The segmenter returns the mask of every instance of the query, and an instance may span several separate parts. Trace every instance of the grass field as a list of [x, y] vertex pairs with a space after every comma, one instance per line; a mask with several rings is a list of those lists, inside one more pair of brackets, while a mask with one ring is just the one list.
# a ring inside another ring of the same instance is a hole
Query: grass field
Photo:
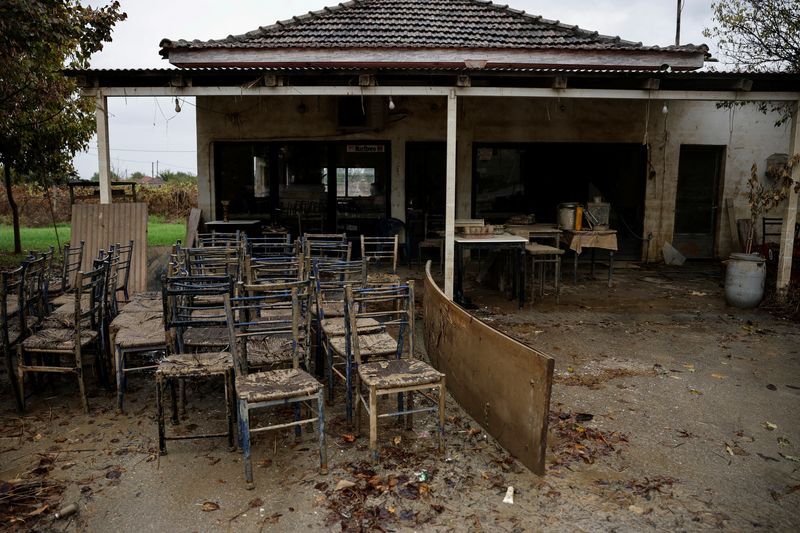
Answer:
[[[59, 240], [61, 249], [70, 239], [71, 229], [69, 224], [57, 224], [58, 240], [56, 236], [56, 231], [53, 227], [35, 228], [21, 227], [21, 238], [23, 250], [46, 250], [50, 245], [57, 249]], [[158, 217], [150, 216], [148, 222], [148, 246], [167, 246], [173, 244], [176, 240], [185, 238], [185, 223], [181, 222], [175, 223], [169, 223]], [[13, 229], [11, 225], [0, 224], [0, 266], [5, 267], [14, 266], [19, 263], [23, 256], [14, 255], [11, 251], [13, 250]]]

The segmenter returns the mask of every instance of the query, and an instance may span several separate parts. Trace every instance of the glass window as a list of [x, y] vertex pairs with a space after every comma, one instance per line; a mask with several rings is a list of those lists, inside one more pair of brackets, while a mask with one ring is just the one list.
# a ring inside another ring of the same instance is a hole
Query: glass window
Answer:
[[376, 168], [336, 168], [337, 188], [337, 197], [343, 198], [366, 197], [375, 196], [376, 172]]

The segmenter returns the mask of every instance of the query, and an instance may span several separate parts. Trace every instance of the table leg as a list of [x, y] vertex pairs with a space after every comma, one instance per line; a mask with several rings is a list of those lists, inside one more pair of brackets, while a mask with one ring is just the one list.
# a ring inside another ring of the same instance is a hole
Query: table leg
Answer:
[[610, 249], [609, 254], [609, 260], [608, 281], [608, 287], [612, 286], [613, 267], [614, 255], [614, 251]]
[[520, 309], [524, 306], [525, 292], [525, 266], [526, 268], [525, 260], [526, 252], [524, 246], [521, 246], [517, 255], [517, 285], [519, 293], [519, 307]]
[[578, 259], [578, 253], [576, 250], [574, 253], [573, 278], [573, 284], [577, 286], [577, 279]]

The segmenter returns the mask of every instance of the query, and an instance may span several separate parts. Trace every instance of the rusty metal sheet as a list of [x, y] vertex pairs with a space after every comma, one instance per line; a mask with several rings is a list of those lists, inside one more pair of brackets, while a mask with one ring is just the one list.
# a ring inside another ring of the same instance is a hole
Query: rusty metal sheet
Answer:
[[186, 234], [184, 242], [184, 247], [194, 247], [197, 236], [202, 214], [201, 210], [198, 208], [192, 208], [188, 217], [186, 229]]
[[425, 343], [431, 364], [446, 375], [448, 390], [465, 411], [506, 449], [536, 474], [543, 475], [550, 399], [554, 366], [554, 359], [548, 355], [518, 342], [491, 327], [468, 313], [448, 299], [432, 279], [429, 261], [426, 267], [424, 305]]
[[86, 271], [92, 269], [92, 261], [98, 257], [99, 249], [107, 250], [110, 244], [120, 243], [124, 245], [133, 240], [134, 244], [129, 283], [130, 294], [146, 290], [147, 221], [148, 217], [147, 203], [114, 203], [112, 204], [76, 204], [72, 206], [70, 246], [79, 246], [80, 241], [85, 241], [85, 245], [81, 270]]

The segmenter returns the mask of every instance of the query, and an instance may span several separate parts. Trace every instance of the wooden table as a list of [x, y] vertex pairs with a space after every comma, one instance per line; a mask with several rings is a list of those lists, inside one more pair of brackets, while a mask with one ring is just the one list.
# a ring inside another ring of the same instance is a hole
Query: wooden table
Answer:
[[606, 249], [609, 253], [608, 278], [608, 285], [610, 288], [612, 281], [614, 252], [618, 249], [617, 240], [617, 230], [563, 230], [562, 240], [574, 253], [573, 281], [577, 285], [577, 271], [578, 257], [584, 248], [590, 248], [592, 253], [591, 258], [591, 275], [594, 276], [595, 249]]
[[210, 221], [205, 223], [206, 229], [209, 232], [213, 231], [224, 232], [234, 232], [238, 230], [242, 231], [251, 237], [259, 237], [261, 222], [260, 220], [252, 220], [244, 219], [240, 220], [232, 219], [227, 221], [219, 220]]
[[454, 300], [461, 305], [465, 303], [463, 291], [463, 256], [465, 251], [472, 249], [486, 249], [494, 251], [507, 250], [514, 256], [514, 274], [515, 288], [518, 293], [519, 307], [523, 307], [525, 294], [524, 288], [525, 252], [525, 247], [529, 239], [520, 236], [505, 233], [498, 235], [492, 235], [488, 237], [455, 237], [454, 241], [455, 247], [455, 263]]
[[540, 224], [514, 225], [507, 225], [506, 227], [509, 233], [527, 238], [531, 241], [540, 240], [552, 240], [554, 247], [559, 247], [562, 234], [562, 230], [555, 224], [538, 223]]

